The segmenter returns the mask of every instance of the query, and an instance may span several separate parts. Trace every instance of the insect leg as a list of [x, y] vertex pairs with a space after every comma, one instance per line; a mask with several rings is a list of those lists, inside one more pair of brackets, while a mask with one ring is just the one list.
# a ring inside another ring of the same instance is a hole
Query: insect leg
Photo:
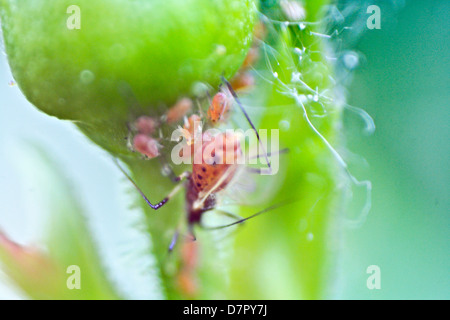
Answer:
[[[281, 150], [271, 152], [267, 152], [266, 155], [269, 157], [273, 155], [274, 154], [284, 154], [289, 152], [289, 149], [287, 148], [283, 148], [285, 149], [279, 149]], [[258, 154], [259, 155], [251, 156], [250, 159], [256, 159], [254, 158], [258, 159], [262, 156]]]
[[227, 211], [215, 209], [214, 212], [216, 212], [225, 216], [232, 218], [236, 220], [240, 220], [244, 218], [243, 217], [233, 213]]
[[[236, 220], [236, 222], [239, 221], [243, 220], [244, 218], [238, 215], [227, 211], [216, 209], [215, 208], [214, 212]], [[209, 227], [202, 224], [201, 227], [206, 230], [213, 230], [218, 228], [216, 227]]]
[[158, 158], [160, 161], [162, 167], [163, 175], [164, 173], [168, 176], [172, 182], [176, 183], [186, 178], [190, 175], [190, 172], [184, 172], [179, 176], [176, 175], [172, 168], [169, 164], [166, 158], [162, 153]]
[[[180, 234], [179, 228], [177, 228], [172, 238], [168, 249], [169, 253], [172, 252], [175, 246], [178, 241]], [[196, 238], [191, 228], [189, 228], [190, 237], [185, 235], [185, 237], [192, 241], [196, 241]]]
[[[181, 189], [182, 185], [181, 183], [175, 186], [175, 187], [169, 194], [169, 195], [159, 202], [155, 204], [152, 204], [143, 192], [134, 181], [128, 174], [120, 165], [116, 158], [113, 159], [115, 163], [121, 171], [126, 177], [134, 186], [148, 205], [153, 209], [156, 210], [160, 208], [164, 205]], [[187, 177], [191, 174], [188, 172], [184, 172], [184, 173], [175, 179], [179, 182]]]
[[[267, 151], [266, 156], [270, 157], [273, 154], [285, 154], [289, 152], [289, 148], [285, 148], [280, 150], [272, 152], [268, 152]], [[246, 167], [246, 170], [251, 173], [261, 174], [261, 173], [263, 169], [261, 168]], [[256, 155], [249, 158], [251, 159], [258, 159], [262, 156], [258, 154], [259, 155]], [[268, 167], [268, 168], [271, 174], [271, 167]]]
[[171, 252], [174, 248], [179, 236], [179, 229], [177, 229], [174, 234], [172, 238], [171, 243], [170, 243], [168, 251]]
[[269, 170], [271, 170], [271, 164], [269, 160], [266, 152], [257, 130], [243, 106], [238, 97], [236, 93], [229, 82], [222, 76], [222, 80], [226, 85], [240, 109], [244, 115], [247, 121], [250, 125], [255, 133], [256, 136], [260, 146], [264, 153], [266, 162], [268, 166]]
[[204, 227], [205, 229], [210, 230], [215, 230], [222, 229], [233, 226], [234, 225], [240, 224], [244, 222], [257, 216], [272, 210], [274, 210], [287, 204], [289, 202], [285, 201], [284, 202], [278, 203], [268, 207], [248, 217], [244, 218], [242, 218], [232, 223], [220, 226], [208, 227]]

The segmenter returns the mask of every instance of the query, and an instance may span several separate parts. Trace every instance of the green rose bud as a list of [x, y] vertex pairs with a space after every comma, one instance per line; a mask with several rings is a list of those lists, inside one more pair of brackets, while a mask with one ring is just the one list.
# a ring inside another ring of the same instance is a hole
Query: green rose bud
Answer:
[[28, 100], [41, 110], [58, 118], [73, 120], [91, 139], [112, 152], [124, 154], [128, 153], [126, 137], [128, 133], [127, 124], [142, 114], [161, 114], [181, 96], [192, 96], [197, 83], [205, 83], [216, 87], [220, 82], [220, 76], [231, 77], [242, 63], [251, 44], [256, 9], [255, 0], [66, 0], [50, 1], [40, 0], [28, 1], [0, 0], [0, 12], [6, 52], [15, 79]]

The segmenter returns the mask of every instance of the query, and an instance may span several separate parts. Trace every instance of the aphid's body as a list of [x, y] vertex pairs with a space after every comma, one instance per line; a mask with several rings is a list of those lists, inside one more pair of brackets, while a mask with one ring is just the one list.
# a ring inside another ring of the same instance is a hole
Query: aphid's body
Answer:
[[[123, 169], [119, 167], [133, 184], [150, 207], [155, 210], [162, 207], [180, 190], [184, 187], [185, 191], [185, 207], [187, 228], [192, 240], [195, 240], [194, 231], [194, 226], [202, 224], [202, 216], [209, 211], [216, 209], [218, 205], [219, 194], [230, 186], [233, 178], [237, 178], [237, 172], [242, 166], [241, 162], [242, 152], [240, 142], [241, 136], [230, 132], [224, 132], [212, 134], [207, 131], [203, 133], [202, 125], [206, 123], [215, 127], [228, 118], [233, 102], [236, 102], [243, 114], [254, 131], [264, 155], [269, 171], [271, 166], [257, 131], [239, 100], [231, 84], [223, 78], [226, 88], [221, 89], [212, 99], [207, 112], [207, 121], [203, 121], [199, 115], [193, 114], [189, 116], [185, 112], [190, 104], [187, 100], [182, 100], [165, 115], [168, 125], [170, 121], [178, 122], [184, 119], [182, 135], [185, 139], [186, 144], [179, 154], [182, 158], [190, 157], [192, 161], [191, 172], [186, 172], [177, 177], [167, 165], [173, 181], [179, 183], [168, 196], [156, 204], [152, 204], [145, 195]], [[188, 296], [194, 297], [198, 289], [196, 273], [196, 266], [198, 262], [198, 245], [191, 241], [183, 241], [180, 250], [181, 256], [179, 268], [176, 278], [176, 285]], [[144, 154], [158, 156], [160, 147], [152, 135], [154, 131], [153, 127], [154, 121], [150, 118], [143, 118], [137, 123], [138, 133], [135, 137], [134, 147], [140, 147], [140, 142], [145, 146], [139, 150], [145, 151]], [[234, 219], [234, 222], [224, 225], [212, 227], [203, 227], [207, 229], [221, 229], [240, 224], [249, 219], [280, 206], [279, 204], [265, 209], [245, 218], [220, 210], [216, 211]], [[178, 227], [169, 246], [169, 251], [173, 250], [180, 234], [180, 230]]]
[[180, 251], [181, 255], [181, 262], [179, 271], [177, 275], [177, 284], [181, 291], [188, 297], [195, 297], [198, 290], [198, 280], [196, 276], [196, 269], [198, 262], [198, 245], [194, 242], [184, 242]]
[[135, 150], [146, 156], [150, 159], [159, 156], [159, 145], [157, 141], [153, 138], [147, 135], [140, 133], [133, 138], [133, 146]]
[[193, 103], [191, 99], [187, 98], [181, 98], [175, 105], [170, 108], [166, 114], [165, 118], [167, 123], [171, 124], [175, 123], [179, 121], [187, 114], [192, 110], [192, 107]]
[[[152, 204], [130, 177], [121, 169], [133, 184], [150, 207], [156, 210], [164, 206], [184, 185], [186, 200], [186, 214], [188, 228], [193, 236], [194, 225], [200, 224], [204, 213], [217, 207], [217, 194], [227, 188], [240, 166], [242, 154], [239, 135], [229, 132], [223, 132], [213, 135], [207, 131], [202, 134], [202, 122], [200, 116], [193, 114], [187, 118], [185, 111], [190, 108], [191, 103], [186, 100], [180, 100], [177, 105], [166, 114], [166, 118], [181, 120], [174, 110], [179, 110], [184, 119], [184, 134], [187, 148], [181, 149], [180, 156], [184, 156], [185, 151], [189, 151], [192, 162], [192, 171], [184, 173], [178, 177], [172, 172], [172, 178], [176, 183], [186, 180], [183, 184], [178, 184], [169, 195], [158, 203]], [[209, 123], [215, 125], [227, 119], [228, 114], [234, 100], [251, 126], [261, 145], [259, 134], [248, 116], [229, 82], [223, 79], [227, 87], [222, 89], [213, 97], [207, 112]], [[136, 125], [140, 132], [135, 136], [134, 147], [149, 157], [155, 157], [159, 155], [159, 146], [151, 135], [154, 131], [152, 127], [155, 122], [151, 118], [141, 117]], [[222, 212], [236, 220], [233, 224], [241, 223], [254, 216], [243, 219], [233, 214]], [[173, 239], [169, 249], [172, 250], [178, 237], [178, 230]], [[270, 170], [271, 168], [267, 154], [263, 154]]]
[[[221, 133], [213, 135], [203, 132], [203, 125], [215, 127], [228, 120], [233, 110], [232, 106], [238, 106], [253, 130], [260, 144], [259, 150], [263, 152], [269, 171], [271, 166], [257, 131], [236, 95], [236, 90], [242, 91], [253, 87], [255, 81], [250, 69], [259, 57], [259, 48], [254, 43], [240, 69], [230, 82], [222, 77], [223, 84], [209, 102], [209, 106], [207, 112], [202, 112], [203, 97], [197, 100], [200, 110], [199, 114], [192, 113], [193, 101], [187, 98], [182, 98], [164, 114], [156, 118], [144, 116], [139, 118], [132, 127], [133, 139], [129, 139], [131, 148], [150, 158], [160, 157], [164, 165], [164, 170], [177, 184], [171, 193], [158, 203], [153, 204], [124, 170], [118, 165], [125, 175], [133, 184], [146, 202], [152, 209], [157, 210], [164, 206], [180, 190], [185, 189], [185, 208], [187, 229], [194, 240], [194, 226], [202, 224], [202, 218], [205, 213], [217, 208], [221, 193], [230, 187], [232, 180], [237, 177], [238, 170], [242, 167], [241, 162], [242, 152], [238, 135]], [[165, 154], [162, 149], [165, 145], [162, 140], [166, 138], [163, 133], [167, 127], [162, 126], [176, 127], [184, 129], [182, 135], [186, 144], [177, 154], [183, 159], [190, 158], [192, 162], [191, 172], [186, 172], [177, 177], [163, 158]], [[181, 259], [177, 276], [177, 281], [179, 288], [189, 296], [194, 296], [197, 289], [195, 272], [197, 261], [198, 246], [191, 241], [184, 241], [180, 247]], [[235, 220], [232, 223], [215, 227], [203, 227], [207, 229], [220, 229], [239, 224], [260, 214], [277, 207], [273, 206], [245, 218], [221, 210], [217, 211]], [[175, 232], [169, 247], [169, 251], [173, 250], [180, 233], [179, 227]], [[264, 27], [261, 23], [255, 30], [256, 38], [263, 38]]]
[[202, 138], [211, 140], [202, 143], [202, 147], [197, 149], [194, 155], [194, 160], [200, 160], [193, 163], [192, 172], [188, 178], [186, 192], [186, 206], [188, 214], [188, 224], [191, 225], [200, 222], [203, 213], [214, 208], [216, 204], [216, 193], [226, 188], [234, 176], [238, 166], [238, 159], [241, 155], [241, 151], [239, 141], [237, 136], [233, 134], [229, 135], [222, 133], [214, 137], [210, 137], [206, 132]]
[[158, 122], [154, 118], [146, 116], [142, 116], [137, 119], [135, 123], [135, 127], [139, 133], [147, 135], [152, 135], [156, 130], [158, 126]]
[[195, 204], [199, 201], [200, 197], [200, 192], [196, 186], [192, 176], [190, 176], [187, 181], [186, 196], [186, 200], [187, 222], [191, 229], [194, 224], [199, 224], [201, 220], [202, 214], [208, 211], [213, 209], [216, 205], [215, 194], [208, 195], [200, 207], [197, 208]]
[[231, 84], [234, 90], [237, 91], [241, 91], [246, 90], [254, 86], [255, 82], [254, 77], [249, 72], [244, 70], [240, 72], [231, 80]]
[[164, 122], [168, 124], [172, 124], [181, 120], [184, 116], [192, 110], [192, 100], [187, 98], [182, 98], [159, 119], [147, 116], [141, 116], [135, 121], [133, 127], [136, 132], [132, 140], [132, 149], [140, 153], [150, 160], [159, 156], [161, 146], [158, 140], [155, 136], [156, 131], [160, 128], [161, 122]]
[[219, 92], [214, 96], [211, 104], [208, 110], [208, 118], [214, 123], [225, 120], [227, 116], [230, 109], [231, 104], [231, 100], [229, 96], [225, 93], [223, 92]]

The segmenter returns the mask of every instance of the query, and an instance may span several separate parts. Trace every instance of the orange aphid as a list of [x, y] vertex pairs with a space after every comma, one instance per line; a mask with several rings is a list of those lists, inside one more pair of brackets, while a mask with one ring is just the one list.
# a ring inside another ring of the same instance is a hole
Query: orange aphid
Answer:
[[197, 191], [202, 192], [207, 192], [214, 188], [216, 192], [225, 188], [232, 179], [237, 168], [238, 160], [242, 153], [238, 136], [234, 134], [221, 133], [212, 138], [208, 133], [203, 134], [202, 148], [195, 149], [194, 162], [192, 172], [192, 180]]
[[182, 263], [177, 279], [178, 285], [185, 294], [189, 296], [195, 296], [198, 290], [198, 286], [197, 281], [195, 270], [197, 266], [198, 260], [198, 252], [197, 243], [193, 242], [184, 242], [181, 251], [181, 263]]
[[247, 69], [250, 67], [258, 60], [259, 56], [259, 48], [257, 47], [251, 47], [249, 50], [241, 68], [242, 69]]
[[173, 106], [169, 109], [166, 115], [166, 120], [168, 124], [172, 124], [178, 122], [189, 113], [192, 109], [193, 103], [191, 99], [187, 98], [182, 98]]
[[250, 73], [246, 71], [242, 71], [237, 74], [230, 82], [232, 87], [235, 91], [240, 91], [248, 89], [254, 86], [255, 83], [254, 78]]
[[151, 159], [156, 157], [159, 156], [159, 145], [157, 141], [155, 139], [144, 134], [139, 133], [134, 137], [133, 142], [133, 146], [135, 150], [145, 155]]
[[197, 294], [198, 290], [198, 286], [197, 282], [195, 278], [195, 273], [193, 272], [189, 272], [185, 270], [181, 270], [178, 275], [177, 279], [178, 285], [180, 289], [185, 295], [189, 297], [193, 297]]
[[[250, 88], [254, 85], [254, 78], [249, 72], [250, 67], [254, 65], [259, 58], [259, 49], [258, 45], [254, 44], [249, 50], [245, 59], [239, 71], [230, 81], [232, 88], [236, 91], [244, 90]], [[261, 23], [255, 27], [254, 37], [259, 38], [263, 36], [262, 32], [263, 32], [264, 25]]]
[[196, 242], [185, 242], [181, 250], [181, 258], [183, 262], [183, 267], [187, 269], [193, 269], [197, 266], [198, 260], [198, 247]]
[[231, 106], [231, 101], [230, 97], [226, 94], [222, 92], [219, 92], [214, 96], [210, 106], [207, 113], [208, 114], [208, 118], [214, 123], [225, 118]]
[[263, 22], [261, 21], [260, 21], [256, 23], [256, 24], [253, 31], [253, 36], [254, 38], [262, 40], [266, 38], [267, 33], [267, 29]]

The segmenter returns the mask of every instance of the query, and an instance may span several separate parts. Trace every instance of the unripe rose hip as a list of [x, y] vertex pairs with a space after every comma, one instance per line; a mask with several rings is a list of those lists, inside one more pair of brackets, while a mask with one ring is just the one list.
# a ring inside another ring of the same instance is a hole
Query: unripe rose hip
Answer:
[[0, 0], [0, 15], [6, 52], [15, 79], [28, 100], [45, 113], [63, 119], [76, 120], [81, 129], [93, 140], [114, 153], [130, 153], [122, 136], [127, 136], [127, 124], [143, 115], [155, 116], [171, 106], [181, 97], [192, 97], [193, 87], [200, 82], [216, 87], [220, 82], [220, 75], [231, 78], [243, 62], [252, 41], [252, 32], [256, 17], [255, 0], [117, 0], [113, 1], [95, 0], [26, 1]]

